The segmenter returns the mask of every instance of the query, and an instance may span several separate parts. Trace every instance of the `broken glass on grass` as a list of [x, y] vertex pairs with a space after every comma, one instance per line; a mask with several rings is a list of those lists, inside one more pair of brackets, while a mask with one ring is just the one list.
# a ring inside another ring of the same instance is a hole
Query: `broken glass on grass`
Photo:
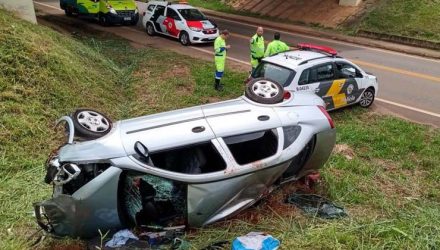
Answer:
[[333, 219], [342, 218], [348, 216], [344, 208], [336, 205], [334, 203], [327, 199], [318, 195], [312, 194], [306, 194], [296, 193], [291, 195], [286, 199], [286, 203], [293, 204], [299, 208], [308, 215], [317, 216], [321, 218], [328, 219]]

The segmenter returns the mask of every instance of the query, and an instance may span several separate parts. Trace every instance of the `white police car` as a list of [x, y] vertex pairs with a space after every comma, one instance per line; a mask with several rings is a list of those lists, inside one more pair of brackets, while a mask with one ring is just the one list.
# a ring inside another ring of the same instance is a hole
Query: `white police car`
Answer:
[[182, 45], [189, 45], [192, 43], [206, 43], [213, 42], [219, 35], [219, 31], [216, 24], [206, 18], [206, 16], [197, 9], [187, 4], [177, 3], [178, 4], [165, 1], [149, 1], [146, 5], [139, 9], [144, 9], [142, 23], [148, 35], [152, 36], [157, 33], [173, 37], [179, 39]]
[[358, 103], [363, 107], [369, 107], [373, 102], [378, 91], [378, 85], [376, 77], [364, 71], [358, 66], [351, 62], [341, 57], [337, 56], [337, 51], [329, 47], [306, 44], [298, 44], [298, 50], [283, 52], [263, 59], [261, 63], [251, 75], [250, 79], [263, 77], [271, 79], [283, 85], [285, 90], [292, 92], [314, 92], [324, 100], [327, 110], [332, 110]]

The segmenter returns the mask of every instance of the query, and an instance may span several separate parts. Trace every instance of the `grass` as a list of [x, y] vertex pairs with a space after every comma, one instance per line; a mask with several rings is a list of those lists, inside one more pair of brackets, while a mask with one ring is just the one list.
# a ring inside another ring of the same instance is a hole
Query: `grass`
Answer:
[[381, 33], [397, 35], [416, 38], [424, 40], [428, 40], [440, 42], [440, 2], [431, 0], [421, 0], [417, 1], [405, 0], [384, 0], [379, 3], [363, 20], [360, 26], [363, 29]]
[[[0, 156], [0, 249], [28, 249], [35, 238], [30, 237], [37, 229], [32, 213], [32, 203], [49, 197], [52, 189], [42, 182], [44, 175], [44, 162], [49, 152], [59, 144], [59, 137], [52, 129], [54, 120], [78, 107], [91, 107], [107, 113], [115, 120], [232, 98], [240, 95], [243, 90], [242, 81], [247, 73], [228, 70], [225, 80], [227, 90], [220, 94], [212, 89], [213, 67], [211, 63], [156, 49], [134, 49], [128, 42], [105, 35], [94, 36], [79, 34], [72, 38], [45, 28], [19, 21], [0, 10]], [[194, 249], [199, 249], [215, 241], [224, 240], [232, 241], [235, 237], [253, 231], [265, 231], [282, 240], [283, 249], [303, 248], [308, 249], [324, 248], [365, 249], [385, 248], [400, 249], [434, 249], [440, 245], [439, 177], [440, 157], [440, 131], [355, 107], [331, 113], [338, 127], [337, 148], [321, 172], [323, 178], [316, 191], [346, 207], [350, 216], [345, 219], [328, 221], [305, 216], [296, 209], [283, 203], [286, 194], [293, 192], [298, 187], [290, 185], [278, 190], [263, 201], [232, 219], [189, 232], [186, 236]], [[77, 240], [45, 240], [38, 248], [77, 249], [86, 247]]]

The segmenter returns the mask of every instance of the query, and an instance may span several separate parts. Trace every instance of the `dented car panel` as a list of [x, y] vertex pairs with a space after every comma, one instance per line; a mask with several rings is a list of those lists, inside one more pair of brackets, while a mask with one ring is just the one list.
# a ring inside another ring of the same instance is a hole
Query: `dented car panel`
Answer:
[[[269, 105], [256, 103], [244, 97], [232, 100], [116, 122], [109, 133], [97, 139], [86, 141], [77, 141], [65, 145], [49, 160], [48, 175], [52, 176], [51, 183], [54, 187], [54, 198], [35, 205], [39, 224], [53, 234], [87, 238], [97, 235], [99, 231], [152, 224], [166, 226], [184, 224], [190, 227], [200, 227], [231, 216], [250, 206], [269, 193], [279, 184], [296, 180], [310, 172], [317, 171], [327, 160], [334, 146], [336, 132], [328, 118], [318, 106], [323, 105], [320, 97], [298, 93], [281, 103]], [[134, 147], [138, 144], [144, 146], [147, 152], [143, 155]]]

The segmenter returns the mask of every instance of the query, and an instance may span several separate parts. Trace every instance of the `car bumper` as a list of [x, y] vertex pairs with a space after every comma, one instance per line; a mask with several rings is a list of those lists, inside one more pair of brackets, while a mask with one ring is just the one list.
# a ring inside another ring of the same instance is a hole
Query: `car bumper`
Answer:
[[219, 33], [218, 32], [214, 34], [205, 34], [202, 32], [192, 32], [191, 31], [190, 36], [191, 43], [210, 43], [215, 41], [215, 40], [219, 35]]
[[137, 24], [139, 19], [139, 15], [138, 13], [134, 14], [115, 14], [107, 13], [106, 16], [107, 19], [110, 24], [125, 24], [123, 23]]

